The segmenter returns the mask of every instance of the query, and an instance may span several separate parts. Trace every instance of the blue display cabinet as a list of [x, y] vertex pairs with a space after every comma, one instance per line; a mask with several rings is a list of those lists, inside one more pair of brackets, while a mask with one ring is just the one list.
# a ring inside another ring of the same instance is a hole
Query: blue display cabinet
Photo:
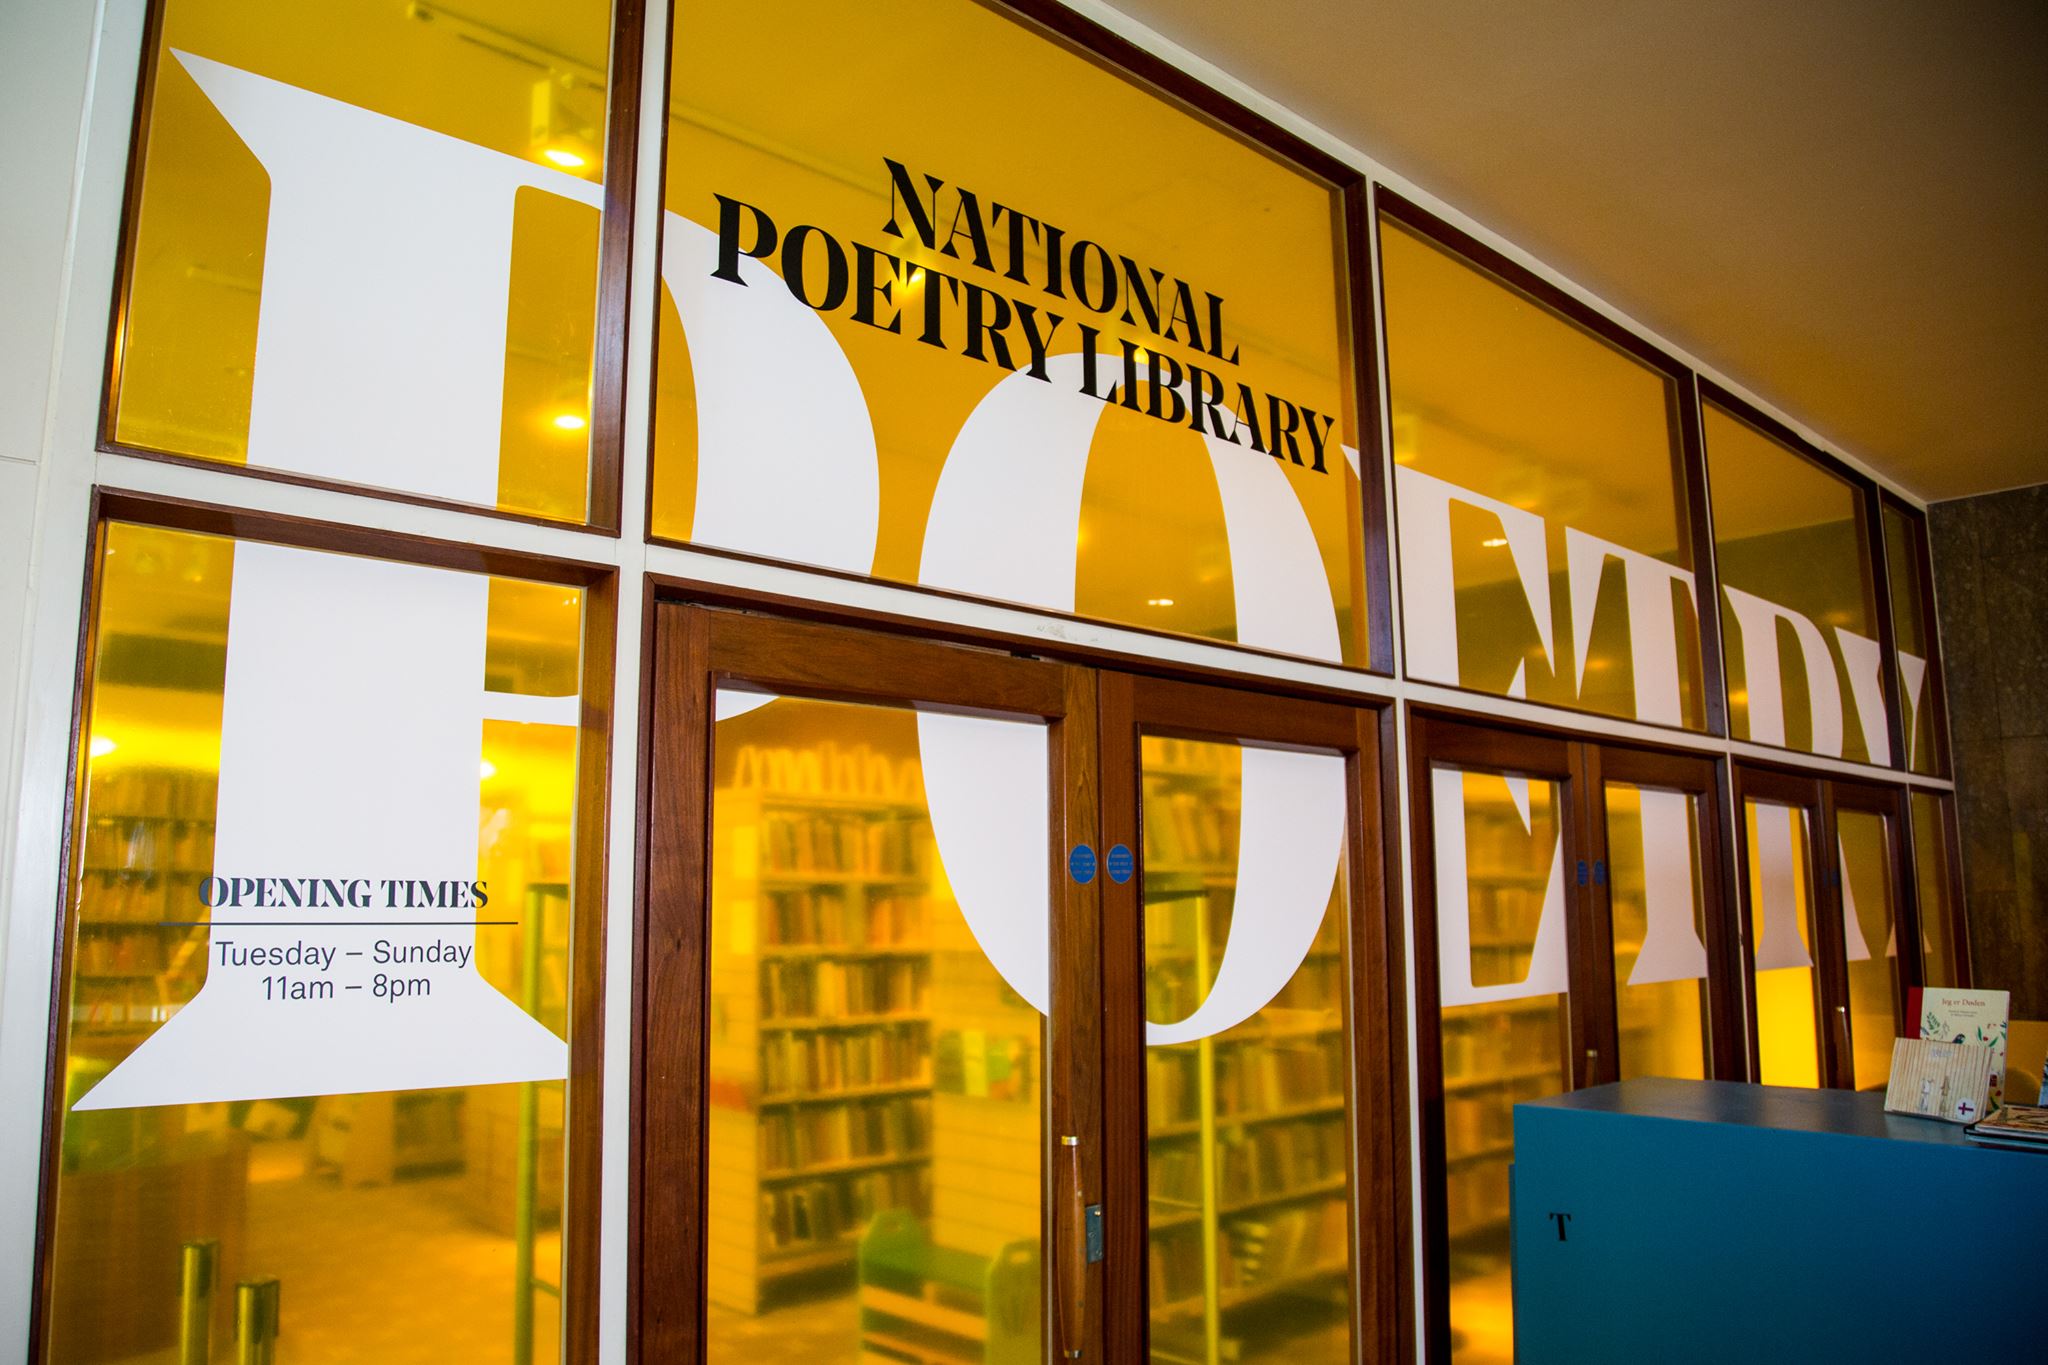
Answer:
[[1512, 1214], [1517, 1359], [1524, 1365], [1701, 1361], [2048, 1360], [2048, 1321], [2039, 1310], [2048, 1284], [2048, 1155], [1978, 1148], [1953, 1124], [1884, 1114], [1881, 1094], [1786, 1089], [1734, 1083], [1642, 1079], [1516, 1106]]

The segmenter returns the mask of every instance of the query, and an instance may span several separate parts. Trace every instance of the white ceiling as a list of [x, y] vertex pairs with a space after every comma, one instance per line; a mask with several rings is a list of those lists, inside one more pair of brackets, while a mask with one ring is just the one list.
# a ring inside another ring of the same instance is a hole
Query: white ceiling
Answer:
[[2048, 480], [2048, 2], [2032, 0], [1339, 0], [1112, 0], [1116, 7], [1483, 223], [1921, 496], [1935, 500]]

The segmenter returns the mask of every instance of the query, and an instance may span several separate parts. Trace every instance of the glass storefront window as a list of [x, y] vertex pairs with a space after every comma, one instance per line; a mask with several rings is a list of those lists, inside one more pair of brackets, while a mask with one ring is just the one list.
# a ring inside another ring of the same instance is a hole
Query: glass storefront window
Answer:
[[[1364, 551], [1340, 197], [1336, 190], [1001, 9], [965, 0], [849, 6], [818, 0], [682, 5], [673, 36], [649, 529], [658, 537], [1347, 664], [1365, 665]], [[892, 66], [918, 74], [878, 92], [870, 69], [845, 54], [870, 49], [883, 34]], [[988, 101], [988, 71], [1035, 93], [1029, 119]]]
[[1889, 764], [1890, 747], [1883, 701], [1870, 537], [1862, 493], [1855, 485], [1713, 401], [1702, 406], [1722, 600], [1730, 727], [1734, 738], [1859, 761]]
[[1926, 620], [1924, 587], [1926, 570], [1924, 521], [1887, 500], [1881, 510], [1898, 667], [1898, 681], [1909, 770], [1933, 775], [1944, 770], [1942, 746], [1946, 737], [1939, 705], [1937, 680], [1930, 676], [1933, 665], [1933, 637]]
[[64, 1050], [46, 1342], [50, 1362], [230, 1359], [237, 1283], [273, 1279], [282, 1309], [281, 1359], [549, 1361], [559, 1358], [567, 1062], [584, 600], [582, 590], [113, 522], [104, 528], [62, 1001]]
[[1401, 585], [1409, 673], [1430, 681], [1671, 726], [1703, 728], [1705, 712], [1677, 388], [1674, 378], [1627, 354], [1384, 212], [1379, 222]]
[[[1296, 973], [1271, 1001], [1235, 1027], [1195, 1040], [1153, 1043], [1147, 1050], [1151, 1352], [1155, 1362], [1333, 1363], [1350, 1359], [1349, 1048], [1345, 1024], [1345, 873], [1341, 862], [1319, 930]], [[1212, 988], [1236, 922], [1245, 750], [1241, 745], [1145, 735], [1141, 747], [1147, 1019], [1154, 1025], [1174, 1025], [1194, 1014]]]
[[606, 0], [483, 0], [452, 7], [349, 0], [317, 6], [274, 6], [247, 0], [161, 0], [141, 128], [143, 148], [119, 306], [107, 434], [118, 445], [576, 522], [588, 512], [592, 365], [611, 14]]

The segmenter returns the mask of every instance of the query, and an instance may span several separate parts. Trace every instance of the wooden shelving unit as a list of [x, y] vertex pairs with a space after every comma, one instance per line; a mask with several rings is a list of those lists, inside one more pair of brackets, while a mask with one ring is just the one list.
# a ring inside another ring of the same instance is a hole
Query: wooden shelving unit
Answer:
[[708, 1136], [709, 1293], [714, 1303], [756, 1313], [788, 1283], [801, 1279], [849, 1280], [863, 1228], [888, 1209], [927, 1217], [931, 1200], [931, 961], [924, 902], [933, 855], [921, 805], [898, 799], [756, 788], [721, 791], [713, 843], [713, 874], [716, 899]]
[[78, 931], [73, 951], [72, 1043], [73, 1051], [119, 1059], [196, 994], [205, 977], [206, 927], [167, 925], [162, 921], [206, 919], [197, 892], [211, 870], [214, 837], [215, 787], [210, 775], [170, 770], [136, 769], [98, 776], [81, 835]]

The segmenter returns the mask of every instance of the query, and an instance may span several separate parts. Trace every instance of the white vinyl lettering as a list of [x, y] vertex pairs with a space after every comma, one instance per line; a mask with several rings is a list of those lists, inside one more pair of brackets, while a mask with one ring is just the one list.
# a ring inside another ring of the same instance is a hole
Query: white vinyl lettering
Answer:
[[1813, 966], [1799, 924], [1799, 906], [1807, 891], [1800, 883], [1794, 851], [1795, 834], [1803, 842], [1806, 819], [1805, 810], [1766, 803], [1754, 804], [1756, 825], [1755, 850], [1760, 897], [1761, 933], [1755, 945], [1755, 967], [1758, 971]]
[[295, 911], [257, 895], [250, 910], [192, 900], [168, 918], [211, 921], [207, 975], [200, 992], [82, 1098], [76, 1108], [99, 1109], [446, 1087], [561, 1078], [567, 1073], [567, 1044], [483, 979], [474, 962], [477, 918], [518, 918], [514, 906], [479, 909], [469, 896], [415, 900], [413, 887], [472, 884], [477, 875], [488, 580], [482, 576], [263, 544], [236, 545], [222, 714], [214, 879], [285, 874], [362, 877], [363, 894], [342, 905]]
[[248, 444], [251, 465], [470, 502], [496, 504], [515, 195], [527, 186], [598, 208], [602, 188], [570, 175], [180, 51], [174, 54], [266, 170], [270, 193]]
[[1875, 640], [1836, 626], [1834, 631], [1850, 686], [1850, 694], [1870, 761], [1877, 764], [1889, 764], [1891, 757], [1882, 692], [1882, 667], [1880, 647]]
[[[1473, 981], [1464, 774], [1456, 769], [1434, 768], [1431, 785], [1438, 934], [1440, 1004], [1444, 1007], [1505, 1001], [1564, 992], [1569, 988], [1565, 925], [1562, 833], [1554, 847], [1527, 976], [1522, 981], [1480, 986]], [[1522, 798], [1516, 801], [1525, 829], [1531, 827], [1524, 786]]]
[[[1003, 379], [976, 407], [953, 444], [933, 496], [918, 579], [926, 585], [1068, 612], [1075, 604], [1079, 516], [1089, 451], [1105, 405], [1080, 391], [1080, 356], [1050, 359], [1051, 384], [1023, 372]], [[1346, 806], [1343, 759], [1333, 755], [1295, 754], [1247, 746], [1243, 752], [1238, 880], [1233, 925], [1214, 986], [1194, 1014], [1178, 1022], [1148, 1025], [1149, 1042], [1183, 1041], [1224, 1031], [1259, 1011], [1299, 969], [1321, 923], [1341, 857]], [[936, 837], [965, 918], [1003, 977], [1042, 1010], [1048, 998], [1045, 958], [1047, 899], [1041, 881], [1018, 878], [1019, 859], [1043, 861], [1044, 837], [1031, 838], [1026, 805], [1042, 811], [1045, 754], [1018, 744], [999, 754], [966, 718], [920, 712], [919, 732]], [[1224, 507], [1240, 641], [1335, 662], [1342, 657], [1335, 613], [1309, 522], [1277, 465], [1214, 437], [1204, 437]]]
[[[1453, 501], [1491, 514], [1499, 520], [1546, 658], [1554, 661], [1555, 653], [1543, 519], [1535, 514], [1457, 486], [1407, 466], [1395, 466], [1407, 672], [1413, 677], [1460, 686], [1457, 609], [1451, 545], [1450, 507]], [[1511, 696], [1526, 689], [1510, 686]]]
[[1798, 642], [1810, 700], [1812, 752], [1840, 758], [1844, 739], [1841, 695], [1827, 645], [1817, 626], [1802, 614], [1728, 585], [1723, 588], [1738, 624], [1737, 641], [1742, 653], [1747, 692], [1748, 740], [1782, 746], [1786, 744], [1786, 721], [1776, 626], [1781, 620], [1791, 627]]
[[1645, 879], [1644, 897], [1646, 926], [1644, 942], [1627, 980], [1630, 986], [1704, 978], [1708, 968], [1707, 956], [1695, 924], [1696, 888], [1690, 820], [1691, 799], [1685, 792], [1642, 789], [1639, 796]]
[[1684, 723], [1673, 584], [1682, 584], [1698, 610], [1694, 576], [1690, 571], [1568, 527], [1565, 532], [1577, 684], [1582, 692], [1601, 578], [1608, 560], [1618, 560], [1623, 568], [1636, 720], [1676, 726]]

